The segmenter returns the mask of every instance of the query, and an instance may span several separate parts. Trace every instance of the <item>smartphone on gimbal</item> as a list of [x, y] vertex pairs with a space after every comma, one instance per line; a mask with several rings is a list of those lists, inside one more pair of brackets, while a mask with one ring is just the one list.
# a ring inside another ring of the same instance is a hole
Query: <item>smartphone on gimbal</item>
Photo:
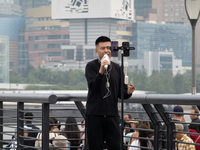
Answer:
[[114, 57], [118, 57], [118, 48], [117, 50], [118, 46], [118, 41], [111, 41], [111, 56]]

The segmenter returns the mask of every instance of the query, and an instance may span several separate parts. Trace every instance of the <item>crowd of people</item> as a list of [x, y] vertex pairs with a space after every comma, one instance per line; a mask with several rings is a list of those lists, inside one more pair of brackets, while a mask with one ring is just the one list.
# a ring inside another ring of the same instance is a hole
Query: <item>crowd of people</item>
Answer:
[[[84, 123], [84, 119], [82, 122], [80, 128], [75, 118], [74, 117], [70, 117], [66, 118], [66, 120], [65, 124], [63, 128], [61, 127], [62, 125], [58, 119], [54, 117], [50, 117], [49, 120], [49, 149], [52, 150], [83, 150], [85, 141], [84, 138], [85, 130]], [[33, 115], [30, 111], [25, 114], [24, 133], [24, 149], [31, 150], [37, 148], [42, 147], [42, 133], [40, 132], [40, 128], [32, 124]], [[11, 143], [10, 141], [6, 148], [8, 150], [17, 150], [17, 130], [15, 130], [15, 133], [12, 138]]]
[[[175, 138], [176, 142], [175, 147], [176, 150], [200, 150], [200, 119], [198, 118], [199, 114], [199, 110], [197, 106], [193, 106], [190, 112], [190, 115], [191, 123], [186, 123], [184, 115], [184, 111], [183, 107], [179, 106], [175, 106], [173, 109], [172, 118], [172, 122], [174, 123], [175, 131]], [[125, 148], [123, 149], [130, 150], [135, 150], [152, 149], [154, 144], [153, 139], [154, 136], [153, 131], [153, 127], [150, 122], [146, 121], [142, 121], [142, 118], [132, 118], [130, 114], [126, 114], [125, 116], [124, 114], [124, 142]], [[163, 137], [162, 148], [165, 149], [166, 147], [166, 132], [164, 132], [162, 139]], [[162, 126], [163, 131], [166, 131], [166, 126], [163, 122], [163, 128]]]
[[[152, 149], [153, 147], [153, 140], [154, 132], [152, 131], [152, 127], [150, 122], [148, 121], [146, 121], [142, 118], [135, 118], [133, 119], [130, 114], [126, 114], [125, 116], [124, 114], [124, 149], [127, 150], [144, 150], [140, 147], [144, 147], [144, 149], [145, 149], [149, 148]], [[138, 121], [139, 120], [141, 121]]]
[[[83, 150], [85, 141], [85, 119], [81, 123], [79, 127], [76, 120], [74, 117], [67, 117], [65, 124], [62, 128], [60, 123], [58, 119], [52, 116], [49, 120], [49, 144], [50, 150]], [[200, 142], [200, 137], [199, 133], [200, 129], [199, 109], [195, 106], [193, 106], [190, 112], [190, 116], [191, 122], [189, 125], [185, 122], [184, 111], [181, 106], [176, 106], [173, 108], [172, 121], [175, 125], [175, 130], [176, 132], [175, 137], [176, 141], [175, 148], [177, 150], [183, 149], [184, 150], [200, 150]], [[124, 117], [124, 150], [135, 150], [152, 149], [154, 145], [154, 138], [153, 127], [150, 122], [146, 121], [141, 118], [132, 118], [130, 114], [126, 114]], [[29, 137], [29, 140], [24, 139], [24, 143], [25, 147], [24, 149], [30, 150], [35, 148], [30, 148], [33, 147], [42, 147], [42, 134], [39, 128], [32, 123], [33, 115], [30, 111], [25, 114], [24, 133], [24, 137]], [[6, 149], [13, 150], [17, 150], [17, 129], [16, 129], [11, 141], [8, 145]], [[165, 142], [163, 142], [163, 148], [166, 147]], [[163, 129], [167, 127], [164, 124]], [[165, 134], [162, 138], [166, 138]], [[30, 145], [31, 147], [26, 147]]]

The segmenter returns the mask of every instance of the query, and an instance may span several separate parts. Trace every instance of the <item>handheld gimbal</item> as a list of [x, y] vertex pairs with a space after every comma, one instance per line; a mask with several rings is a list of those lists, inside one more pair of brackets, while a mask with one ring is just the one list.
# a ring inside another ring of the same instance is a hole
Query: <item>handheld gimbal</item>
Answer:
[[122, 46], [120, 47], [118, 47], [118, 42], [116, 41], [112, 41], [111, 44], [111, 49], [110, 47], [111, 53], [111, 55], [115, 57], [119, 56], [118, 55], [118, 51], [120, 50], [124, 51], [121, 54], [121, 141], [122, 145], [121, 143], [122, 148], [120, 149], [124, 149], [123, 146], [123, 139], [124, 123], [123, 117], [124, 115], [124, 74], [123, 69], [124, 71], [123, 57], [127, 57], [130, 56], [130, 50], [135, 50], [135, 47], [131, 47], [129, 46], [129, 42], [122, 42]]
[[126, 57], [130, 56], [130, 50], [135, 50], [135, 47], [131, 47], [129, 46], [129, 42], [122, 42], [122, 46], [120, 47], [118, 47], [118, 42], [116, 41], [112, 41], [111, 44], [111, 49], [110, 47], [111, 51], [117, 51], [122, 50], [124, 52], [124, 56]]

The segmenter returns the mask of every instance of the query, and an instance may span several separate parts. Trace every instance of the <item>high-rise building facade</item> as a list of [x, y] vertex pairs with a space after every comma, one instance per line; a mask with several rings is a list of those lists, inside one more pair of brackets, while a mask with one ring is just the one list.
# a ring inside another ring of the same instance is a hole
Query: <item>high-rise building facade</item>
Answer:
[[28, 46], [25, 42], [25, 36], [24, 38], [25, 32], [25, 28], [24, 28], [20, 30], [19, 29], [19, 33], [18, 36], [19, 34], [18, 45], [19, 52], [18, 55], [18, 73], [22, 75], [23, 75], [29, 65], [29, 59], [28, 50]]
[[149, 76], [151, 75], [153, 70], [156, 70], [162, 73], [166, 72], [167, 71], [171, 72], [174, 76], [179, 73], [182, 73], [182, 60], [180, 59], [176, 59], [175, 55], [174, 57], [174, 52], [167, 52], [165, 51], [161, 52], [159, 51], [155, 52], [150, 51], [146, 51], [145, 53], [144, 51], [144, 67], [147, 72], [148, 77]]
[[8, 36], [9, 38], [9, 59], [10, 69], [16, 71], [18, 71], [18, 52], [19, 54], [18, 47], [18, 43], [20, 30], [25, 28], [25, 18], [23, 17], [0, 17], [0, 35]]
[[21, 7], [19, 4], [19, 1], [17, 0], [14, 0], [10, 1], [0, 1], [0, 17], [11, 17], [22, 16], [22, 12]]
[[118, 42], [119, 46], [122, 45], [122, 42], [129, 42], [131, 46], [132, 44], [132, 40], [131, 40], [133, 35], [132, 34], [132, 21], [128, 20], [121, 20], [117, 21], [117, 28], [116, 35], [117, 33], [116, 39]]
[[136, 17], [135, 17], [137, 21], [143, 21], [148, 20], [150, 12], [151, 14], [152, 12], [152, 0], [134, 0], [134, 4], [135, 14]]
[[156, 9], [157, 11], [157, 16], [158, 14], [157, 21], [159, 22], [163, 22], [163, 21], [167, 23], [187, 24], [188, 24], [188, 21], [186, 13], [184, 4], [184, 0], [152, 0], [152, 8]]
[[[190, 26], [190, 23], [186, 14], [185, 5], [185, 0], [152, 0], [152, 7], [156, 9], [157, 11], [157, 21], [160, 22], [172, 23], [181, 24], [185, 24]], [[200, 72], [200, 62], [198, 61], [197, 61], [200, 57], [200, 43], [198, 42], [200, 39], [200, 21], [198, 21], [198, 22], [196, 25], [196, 30], [195, 34], [196, 38], [195, 48], [196, 66], [196, 72]], [[192, 35], [192, 34], [190, 31], [189, 33]]]
[[183, 25], [162, 24], [158, 24], [140, 23], [133, 23], [133, 38], [132, 40], [134, 45], [136, 49], [134, 52], [138, 59], [143, 59], [144, 57], [144, 52], [147, 51], [153, 51], [157, 52], [159, 51], [163, 52], [165, 51], [174, 52], [174, 56], [178, 59], [182, 59], [183, 66], [191, 66], [191, 30], [189, 26]]
[[29, 55], [29, 60], [30, 64], [37, 68], [41, 65], [44, 64], [51, 62], [59, 62], [62, 60], [61, 51], [61, 45], [69, 45], [70, 41], [69, 32], [69, 21], [67, 20], [52, 20], [51, 17], [51, 6], [42, 6], [40, 7], [27, 9], [26, 20], [25, 42], [27, 44]]
[[19, 3], [22, 9], [22, 11], [24, 14], [25, 15], [26, 14], [26, 10], [30, 8], [37, 8], [37, 7], [50, 5], [50, 1], [48, 0], [19, 0]]
[[[111, 1], [105, 6], [103, 1], [92, 1], [91, 0], [89, 4], [88, 1], [75, 1], [73, 2], [69, 0], [67, 1], [53, 1], [52, 5], [51, 7], [47, 6], [38, 7], [38, 8], [27, 9], [26, 18], [26, 24], [25, 41], [28, 47], [29, 51], [29, 56], [30, 64], [36, 68], [40, 66], [46, 66], [46, 64], [59, 63], [64, 63], [66, 58], [71, 54], [71, 50], [70, 46], [68, 52], [66, 47], [62, 52], [61, 46], [65, 45], [76, 45], [74, 51], [79, 52], [74, 55], [78, 58], [74, 61], [81, 61], [85, 58], [84, 54], [83, 49], [81, 51], [80, 47], [94, 46], [96, 38], [102, 35], [109, 36], [113, 40], [117, 40], [118, 37], [122, 41], [130, 41], [132, 35], [131, 32], [132, 27], [130, 22], [119, 23], [120, 29], [121, 31], [117, 32], [118, 27], [118, 22], [119, 18], [125, 18], [128, 20], [132, 19], [133, 13], [132, 9], [133, 4], [132, 0], [121, 0], [121, 2], [116, 5], [115, 1]], [[99, 8], [94, 10], [98, 2]], [[111, 3], [117, 6], [116, 8]], [[111, 6], [114, 9], [110, 9]]]
[[0, 83], [9, 83], [9, 37], [7, 36], [0, 36]]

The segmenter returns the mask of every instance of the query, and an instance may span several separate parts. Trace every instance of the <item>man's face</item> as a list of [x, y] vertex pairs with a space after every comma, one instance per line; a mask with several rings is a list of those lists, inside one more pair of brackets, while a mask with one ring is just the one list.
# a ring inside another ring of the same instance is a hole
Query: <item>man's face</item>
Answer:
[[130, 123], [131, 127], [132, 128], [136, 128], [136, 124], [132, 122]]
[[[190, 114], [191, 121], [192, 120], [197, 118], [197, 115]], [[195, 110], [191, 110], [190, 113], [195, 113]]]
[[28, 132], [26, 131], [24, 131], [24, 136], [27, 137], [28, 137]]
[[110, 57], [108, 58], [111, 58], [111, 52], [110, 48], [111, 46], [111, 42], [100, 42], [96, 47], [96, 52], [99, 57], [100, 61], [104, 55], [105, 54], [106, 54]]
[[180, 133], [176, 133], [176, 137], [178, 141], [179, 140], [184, 136], [184, 134]]

